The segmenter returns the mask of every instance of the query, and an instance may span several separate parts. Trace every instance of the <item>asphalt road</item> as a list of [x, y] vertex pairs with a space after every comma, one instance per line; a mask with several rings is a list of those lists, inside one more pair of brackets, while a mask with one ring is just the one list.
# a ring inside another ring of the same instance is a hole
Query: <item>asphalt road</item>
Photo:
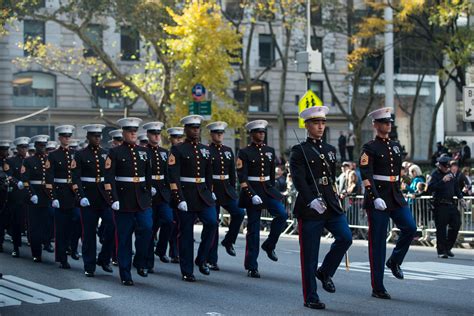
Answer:
[[[474, 315], [474, 249], [455, 249], [455, 258], [438, 259], [434, 249], [416, 246], [411, 247], [403, 266], [406, 279], [401, 281], [394, 278], [386, 270], [385, 285], [393, 300], [372, 299], [368, 266], [367, 245], [366, 241], [355, 241], [350, 250], [351, 270], [346, 272], [343, 263], [334, 278], [336, 293], [332, 294], [319, 290], [320, 299], [326, 304], [326, 310], [311, 310], [303, 306], [298, 241], [294, 236], [282, 237], [277, 247], [278, 262], [272, 262], [261, 252], [259, 260], [261, 279], [248, 278], [243, 267], [243, 256], [245, 249], [245, 238], [240, 234], [236, 245], [237, 257], [229, 257], [221, 246], [219, 250], [221, 271], [204, 276], [195, 268], [196, 283], [182, 282], [178, 264], [162, 264], [157, 258], [155, 267], [158, 273], [143, 279], [134, 272], [135, 287], [125, 287], [120, 284], [117, 267], [112, 275], [98, 269], [95, 278], [86, 278], [83, 274], [81, 261], [71, 261], [73, 269], [65, 271], [58, 268], [50, 254], [46, 255], [42, 264], [34, 264], [29, 256], [29, 249], [23, 245], [21, 258], [15, 259], [9, 256], [10, 243], [5, 243], [6, 253], [0, 255], [0, 270], [5, 276], [0, 282], [0, 315], [212, 315], [308, 315], [316, 313], [323, 315], [349, 314], [356, 315], [379, 315], [386, 314], [409, 315]], [[330, 246], [331, 239], [323, 239], [320, 255], [320, 262]], [[198, 228], [195, 237], [199, 240]]]

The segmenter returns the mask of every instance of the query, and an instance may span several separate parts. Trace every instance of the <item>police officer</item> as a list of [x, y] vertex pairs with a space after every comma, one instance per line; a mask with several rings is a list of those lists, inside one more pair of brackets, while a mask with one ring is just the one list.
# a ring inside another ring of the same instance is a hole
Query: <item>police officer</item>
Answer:
[[29, 204], [27, 210], [29, 240], [33, 259], [34, 262], [42, 262], [42, 245], [48, 224], [49, 208], [51, 204], [53, 185], [46, 183], [46, 171], [50, 164], [46, 151], [46, 147], [49, 136], [45, 135], [36, 135], [30, 139], [35, 145], [35, 155], [25, 159], [21, 171], [21, 180], [28, 193]]
[[[235, 190], [236, 179], [235, 160], [234, 155], [231, 148], [223, 145], [224, 133], [228, 123], [219, 121], [208, 124], [207, 127], [210, 132], [212, 142], [209, 146], [212, 160], [212, 167], [213, 191], [217, 198], [216, 203], [217, 219], [219, 219], [220, 206], [224, 208], [230, 213], [231, 221], [229, 225], [229, 229], [221, 244], [224, 246], [228, 254], [232, 256], [237, 256], [233, 246], [238, 236], [239, 230], [245, 215], [244, 210], [238, 207], [238, 196]], [[209, 269], [219, 271], [218, 262], [218, 252], [217, 248], [219, 240], [219, 229], [217, 227], [208, 259]]]
[[27, 193], [21, 180], [21, 171], [23, 164], [23, 162], [27, 155], [28, 144], [31, 139], [27, 137], [18, 137], [13, 142], [17, 149], [17, 154], [14, 156], [7, 159], [4, 165], [4, 169], [7, 173], [11, 186], [11, 191], [9, 195], [8, 203], [7, 207], [10, 214], [10, 221], [13, 246], [12, 257], [20, 257], [19, 247], [21, 247], [21, 234], [23, 229], [24, 219], [24, 211], [26, 207]]
[[[336, 149], [322, 140], [325, 128], [326, 118], [329, 108], [325, 106], [319, 106], [306, 109], [299, 114], [304, 121], [308, 136], [305, 142], [294, 146], [291, 150], [290, 161], [290, 169], [295, 187], [299, 193], [293, 211], [298, 220], [304, 306], [315, 309], [325, 309], [325, 304], [321, 302], [317, 293], [317, 287], [314, 275], [316, 270], [316, 276], [322, 283], [323, 288], [328, 292], [335, 293], [335, 287], [332, 279], [345, 253], [352, 243], [352, 234], [348, 225], [346, 217], [341, 206], [335, 185], [336, 159]], [[324, 229], [328, 230], [336, 239], [325, 257], [320, 268], [318, 269], [318, 259], [320, 239]]]
[[117, 123], [122, 127], [124, 142], [119, 146], [110, 149], [105, 165], [106, 175], [106, 189], [111, 191], [113, 202], [111, 206], [114, 211], [115, 222], [118, 239], [117, 256], [122, 284], [126, 286], [134, 285], [131, 274], [132, 260], [132, 236], [135, 231], [135, 256], [133, 262], [138, 274], [142, 277], [147, 277], [146, 262], [147, 253], [152, 234], [152, 211], [151, 206], [152, 184], [150, 155], [148, 149], [136, 145], [138, 127], [142, 120], [134, 117], [118, 119]]
[[451, 250], [455, 244], [461, 224], [461, 217], [454, 197], [457, 197], [462, 207], [466, 209], [466, 204], [454, 174], [450, 170], [450, 158], [447, 156], [442, 156], [438, 158], [437, 169], [432, 173], [431, 178], [428, 184], [428, 193], [432, 194], [433, 198], [434, 214], [436, 229], [437, 252], [439, 258], [455, 257]]
[[115, 147], [121, 145], [123, 142], [123, 133], [122, 129], [117, 129], [109, 132], [109, 135], [112, 139], [112, 146], [110, 147]]
[[[100, 145], [103, 130], [105, 126], [101, 124], [90, 124], [82, 127], [87, 133], [87, 138], [90, 144], [85, 148], [75, 153], [76, 169], [77, 175], [79, 179], [79, 190], [81, 195], [88, 199], [89, 205], [85, 202], [80, 210], [81, 214], [83, 238], [82, 245], [82, 254], [84, 265], [84, 269], [86, 277], [93, 277], [95, 273], [95, 269], [96, 265], [101, 266], [105, 272], [112, 273], [113, 271], [110, 265], [110, 261], [113, 248], [115, 241], [114, 237], [115, 229], [113, 221], [113, 214], [110, 206], [112, 202], [111, 190], [106, 190], [105, 180], [104, 176], [107, 153]], [[102, 248], [97, 258], [96, 253], [96, 233], [99, 218], [101, 219], [102, 232], [101, 236]]]
[[[172, 228], [170, 233], [169, 244], [169, 251], [168, 253], [170, 258], [170, 262], [175, 264], [179, 263], [179, 253], [177, 241], [178, 229], [178, 217], [177, 212], [179, 211], [175, 208], [173, 208], [173, 219]], [[167, 129], [167, 132], [169, 136], [169, 140], [172, 146], [181, 144], [184, 140], [184, 127], [172, 127]], [[166, 246], [163, 252], [166, 253]], [[158, 244], [160, 241], [158, 238]]]
[[274, 187], [275, 181], [275, 161], [276, 157], [274, 149], [268, 146], [264, 143], [268, 122], [264, 120], [257, 120], [246, 123], [246, 128], [250, 133], [252, 141], [247, 147], [240, 150], [237, 162], [237, 171], [241, 189], [239, 200], [239, 207], [246, 208], [248, 220], [247, 227], [245, 265], [245, 269], [248, 270], [248, 276], [254, 278], [260, 278], [257, 260], [259, 252], [260, 234], [260, 225], [261, 209], [267, 209], [274, 217], [271, 224], [271, 230], [267, 240], [263, 243], [261, 247], [272, 261], [277, 261], [278, 258], [274, 250], [276, 246], [278, 239], [284, 228], [287, 218], [287, 213], [281, 201], [283, 197], [279, 191]]
[[214, 198], [211, 191], [212, 185], [212, 170], [210, 153], [208, 147], [200, 143], [200, 128], [204, 117], [197, 115], [190, 115], [181, 119], [181, 123], [185, 126], [184, 130], [186, 137], [185, 141], [180, 146], [172, 146], [168, 162], [173, 203], [178, 208], [179, 226], [178, 240], [180, 253], [180, 264], [183, 281], [194, 282], [195, 278], [193, 274], [193, 229], [194, 223], [197, 217], [203, 224], [202, 236], [195, 262], [202, 274], [209, 275], [210, 271], [206, 263], [217, 223]]
[[[364, 206], [367, 212], [369, 224], [369, 255], [371, 271], [372, 297], [387, 299], [391, 298], [383, 285], [384, 263], [396, 278], [403, 279], [403, 272], [400, 267], [416, 232], [416, 226], [409, 207], [401, 191], [400, 178], [402, 159], [401, 145], [397, 141], [389, 139], [392, 121], [391, 114], [391, 108], [381, 108], [368, 114], [372, 120], [376, 133], [375, 139], [364, 144], [360, 158], [360, 169], [365, 189]], [[390, 258], [385, 263], [386, 253], [386, 244], [387, 228], [390, 217], [400, 230], [400, 236]]]
[[[146, 146], [149, 150], [151, 155], [152, 173], [152, 192], [153, 198], [152, 202], [153, 212], [153, 234], [148, 251], [147, 264], [148, 272], [153, 274], [154, 260], [154, 254], [158, 255], [162, 262], [166, 263], [170, 261], [166, 254], [166, 247], [169, 240], [173, 221], [173, 211], [169, 205], [170, 199], [170, 192], [167, 161], [168, 161], [168, 151], [159, 146], [161, 132], [164, 125], [162, 122], [151, 122], [143, 125], [143, 129], [147, 132], [146, 134], [148, 142]], [[158, 242], [154, 252], [154, 237], [159, 229], [160, 230]]]
[[[7, 207], [8, 196], [8, 192], [4, 192], [1, 196], [2, 200], [0, 203], [3, 207], [0, 210], [0, 253], [3, 253], [3, 246], [5, 231], [9, 222], [9, 215]], [[5, 170], [5, 163], [8, 157], [8, 153], [10, 146], [11, 142], [7, 140], [0, 140], [0, 165], [2, 169], [6, 174], [8, 170]], [[9, 185], [7, 187], [7, 191], [10, 190]]]
[[60, 147], [48, 154], [49, 164], [46, 169], [46, 183], [52, 185], [52, 189], [53, 196], [51, 205], [54, 209], [55, 245], [56, 250], [55, 252], [56, 262], [60, 263], [59, 267], [62, 269], [71, 269], [67, 259], [67, 249], [71, 242], [76, 205], [76, 201], [79, 200], [82, 207], [91, 205], [86, 197], [81, 196], [79, 189], [79, 183], [76, 170], [76, 162], [74, 158], [74, 154], [69, 148], [69, 141], [75, 127], [71, 125], [63, 125], [58, 127], [54, 130], [58, 133], [58, 139], [60, 143]]

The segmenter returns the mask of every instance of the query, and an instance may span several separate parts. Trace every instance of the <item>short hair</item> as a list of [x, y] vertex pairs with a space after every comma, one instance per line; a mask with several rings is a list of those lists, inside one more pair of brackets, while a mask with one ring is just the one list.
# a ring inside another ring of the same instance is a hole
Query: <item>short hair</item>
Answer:
[[422, 172], [419, 166], [414, 164], [409, 167], [409, 174], [415, 173], [414, 174], [415, 178], [417, 176], [421, 176], [422, 174]]

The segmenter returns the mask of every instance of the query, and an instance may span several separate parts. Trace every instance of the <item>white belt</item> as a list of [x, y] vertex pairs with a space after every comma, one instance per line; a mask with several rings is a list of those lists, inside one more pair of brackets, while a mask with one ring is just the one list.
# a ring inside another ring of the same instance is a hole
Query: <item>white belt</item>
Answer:
[[41, 185], [45, 184], [45, 182], [38, 180], [30, 180], [29, 183], [32, 184], [37, 185]]
[[184, 177], [180, 177], [180, 181], [184, 182], [197, 183], [205, 182], [205, 178], [198, 178]]
[[145, 177], [126, 177], [116, 176], [115, 179], [116, 181], [125, 182], [133, 182], [131, 183], [145, 182]]
[[212, 175], [212, 179], [219, 180], [224, 180], [229, 179], [229, 175]]
[[63, 184], [72, 183], [72, 180], [65, 179], [59, 178], [54, 178], [54, 183], [61, 183]]
[[164, 179], [164, 175], [152, 175], [152, 179], [155, 180], [162, 180]]
[[247, 179], [249, 181], [254, 181], [263, 182], [268, 181], [270, 180], [270, 176], [266, 176], [258, 177], [248, 176]]
[[103, 177], [98, 178], [90, 177], [80, 177], [81, 181], [84, 182], [90, 182], [95, 183], [102, 182], [106, 179]]
[[399, 180], [399, 176], [391, 176], [377, 175], [373, 175], [373, 179], [376, 180], [382, 181], [395, 182]]

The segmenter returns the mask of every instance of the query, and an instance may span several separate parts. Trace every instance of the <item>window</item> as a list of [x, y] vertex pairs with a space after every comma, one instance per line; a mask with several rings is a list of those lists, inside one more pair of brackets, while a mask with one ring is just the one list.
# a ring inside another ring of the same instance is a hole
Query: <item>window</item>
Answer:
[[56, 99], [56, 81], [54, 76], [46, 73], [36, 72], [26, 72], [22, 73], [14, 74], [12, 83], [13, 89], [13, 105], [20, 107], [45, 107], [47, 106], [54, 107]]
[[[121, 96], [120, 91], [122, 88], [123, 84], [121, 81], [113, 79], [105, 80], [101, 82], [98, 82], [96, 77], [92, 77], [92, 93], [95, 99], [95, 101], [101, 108], [110, 109], [123, 109], [125, 104], [125, 99]], [[97, 104], [93, 104], [93, 107], [97, 107]]]
[[227, 0], [225, 6], [225, 11], [224, 11], [227, 18], [234, 20], [241, 20], [243, 17], [243, 7], [241, 7], [241, 1], [239, 0]]
[[310, 89], [323, 101], [324, 101], [323, 94], [323, 81], [311, 80], [310, 83]]
[[322, 18], [321, 1], [312, 0], [311, 3], [311, 25], [319, 26], [322, 25]]
[[311, 46], [313, 50], [319, 50], [319, 52], [322, 52], [323, 46], [323, 38], [321, 37], [312, 35], [311, 38]]
[[275, 50], [272, 37], [270, 34], [259, 34], [259, 66], [262, 67], [267, 67], [271, 66], [275, 59]]
[[54, 126], [34, 126], [22, 125], [18, 125], [16, 126], [15, 127], [15, 137], [30, 137], [30, 138], [36, 135], [45, 135], [54, 136]]
[[[269, 90], [268, 83], [263, 81], [255, 81], [250, 87], [250, 99], [249, 112], [269, 112]], [[235, 82], [234, 97], [237, 102], [243, 103], [245, 98], [246, 86], [244, 80], [239, 80]]]
[[130, 27], [121, 27], [121, 59], [129, 61], [132, 60], [140, 60], [140, 49], [139, 36], [138, 32]]
[[[35, 40], [39, 40], [43, 45], [45, 42], [45, 23], [41, 21], [31, 20], [25, 20], [24, 23], [24, 32], [23, 36], [25, 45], [27, 41]], [[24, 50], [24, 56], [28, 56], [28, 52]]]
[[[86, 37], [90, 39], [93, 43], [96, 46], [102, 48], [103, 42], [103, 29], [101, 25], [93, 24], [91, 24], [87, 26], [85, 33]], [[83, 43], [84, 47], [84, 57], [90, 57], [97, 56], [91, 47], [85, 43]]]

